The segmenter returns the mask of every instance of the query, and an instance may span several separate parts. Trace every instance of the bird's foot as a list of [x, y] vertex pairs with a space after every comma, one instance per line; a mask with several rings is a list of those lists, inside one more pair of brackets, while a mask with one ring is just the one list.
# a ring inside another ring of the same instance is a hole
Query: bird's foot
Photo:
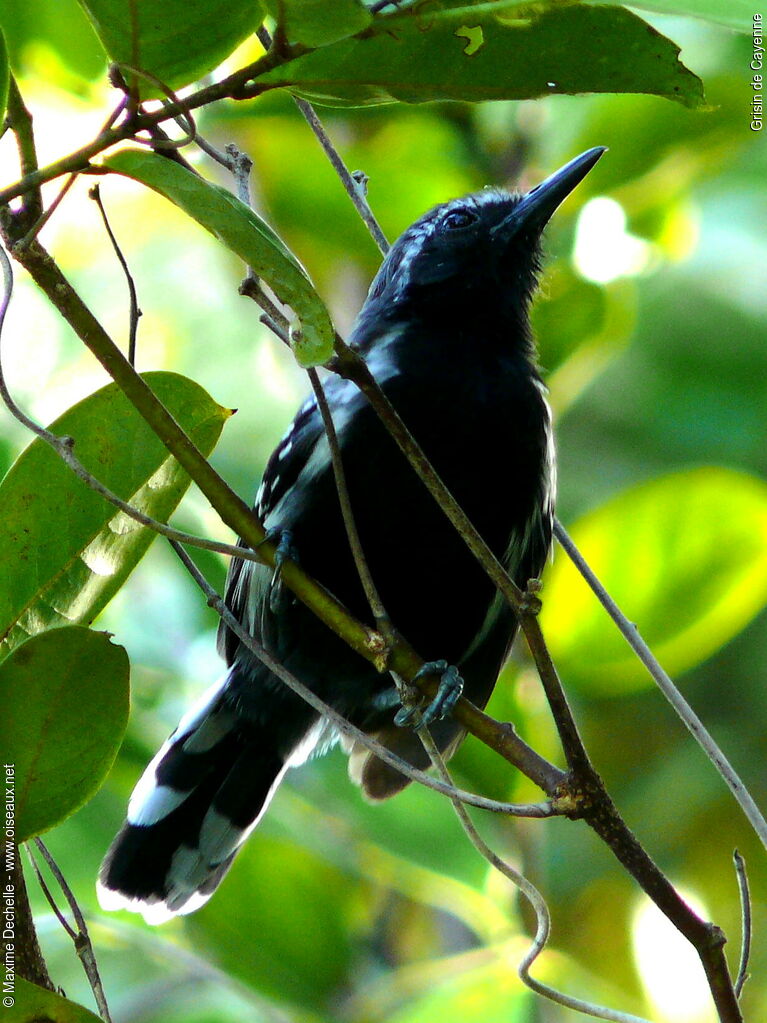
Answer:
[[283, 564], [287, 561], [298, 563], [298, 554], [293, 542], [293, 535], [291, 530], [275, 528], [268, 531], [264, 541], [276, 542], [274, 570], [270, 586], [269, 603], [271, 611], [276, 614], [283, 609], [285, 600], [285, 589], [281, 582], [281, 572]]
[[[426, 725], [449, 715], [462, 695], [464, 684], [456, 666], [448, 664], [444, 659], [425, 663], [413, 677], [413, 681], [432, 675], [438, 675], [440, 679], [436, 695], [421, 714], [419, 723]], [[418, 706], [403, 706], [395, 716], [394, 721], [397, 726], [407, 726], [413, 723], [419, 710]]]

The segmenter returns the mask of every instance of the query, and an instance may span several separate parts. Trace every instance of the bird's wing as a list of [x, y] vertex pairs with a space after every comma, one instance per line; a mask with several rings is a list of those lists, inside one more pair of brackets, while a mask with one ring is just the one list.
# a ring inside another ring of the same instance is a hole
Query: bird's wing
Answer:
[[[278, 521], [280, 509], [285, 509], [302, 473], [310, 462], [319, 440], [324, 436], [322, 420], [314, 397], [310, 396], [302, 404], [288, 429], [269, 458], [255, 499], [254, 510], [261, 521], [268, 528], [283, 528], [286, 524]], [[246, 629], [257, 637], [263, 637], [263, 612], [268, 603], [273, 571], [269, 566], [233, 558], [230, 564], [226, 583], [225, 600], [228, 607]], [[222, 656], [231, 664], [240, 642], [221, 622], [218, 633], [218, 647]]]

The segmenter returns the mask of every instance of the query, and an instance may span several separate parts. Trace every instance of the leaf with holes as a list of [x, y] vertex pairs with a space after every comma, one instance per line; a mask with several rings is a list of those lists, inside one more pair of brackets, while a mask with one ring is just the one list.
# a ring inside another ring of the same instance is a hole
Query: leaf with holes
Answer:
[[163, 195], [210, 232], [266, 281], [281, 301], [291, 307], [300, 324], [300, 330], [294, 331], [291, 344], [297, 359], [303, 367], [326, 363], [333, 351], [334, 329], [328, 312], [305, 271], [278, 236], [247, 206], [226, 189], [212, 183], [174, 162], [142, 150], [126, 149], [106, 157], [103, 166], [139, 181]]
[[281, 86], [310, 99], [332, 105], [367, 105], [396, 101], [414, 103], [443, 100], [479, 101], [539, 98], [547, 95], [589, 93], [646, 93], [671, 99], [694, 108], [704, 104], [701, 81], [679, 61], [679, 47], [626, 8], [554, 2], [523, 6], [518, 3], [474, 4], [452, 0], [429, 0], [374, 19], [370, 29], [281, 64], [257, 77], [258, 84]]
[[[19, 457], [0, 485], [0, 654], [6, 654], [32, 635], [60, 625], [89, 624], [117, 591], [144, 554], [156, 533], [119, 511], [79, 480], [46, 443], [36, 439]], [[110, 384], [71, 408], [51, 426], [52, 433], [74, 437], [76, 456], [99, 481], [149, 516], [166, 522], [188, 487], [190, 479], [114, 383]], [[143, 377], [205, 455], [211, 452], [230, 413], [215, 403], [198, 384], [174, 373], [150, 372]]]
[[[17, 841], [21, 842], [46, 830], [68, 817], [98, 790], [115, 757], [127, 724], [129, 705], [129, 663], [124, 649], [111, 643], [108, 635], [75, 626], [39, 634], [17, 648], [0, 666], [0, 690], [4, 719], [3, 754], [6, 764], [13, 764]], [[9, 780], [6, 766], [6, 788]]]

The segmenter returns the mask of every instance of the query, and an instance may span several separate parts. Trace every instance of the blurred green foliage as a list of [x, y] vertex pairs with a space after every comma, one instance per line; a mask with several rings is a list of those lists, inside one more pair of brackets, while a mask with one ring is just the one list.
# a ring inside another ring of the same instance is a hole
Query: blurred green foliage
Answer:
[[39, 633], [11, 653], [0, 665], [0, 693], [6, 712], [8, 731], [3, 753], [8, 765], [13, 765], [16, 788], [14, 802], [16, 841], [23, 842], [62, 821], [96, 792], [112, 764], [129, 715], [129, 663], [125, 649], [112, 644], [108, 635], [72, 625]]
[[[681, 45], [684, 64], [705, 80], [708, 108], [697, 112], [649, 95], [555, 96], [531, 102], [451, 103], [319, 111], [346, 160], [369, 174], [369, 202], [392, 239], [431, 204], [486, 184], [528, 187], [581, 150], [601, 143], [611, 149], [547, 232], [548, 268], [535, 313], [541, 361], [551, 386], [560, 450], [559, 511], [649, 638], [661, 638], [659, 651], [761, 805], [767, 804], [764, 575], [764, 476], [767, 469], [767, 306], [762, 275], [767, 255], [761, 215], [767, 159], [760, 135], [750, 130], [751, 39], [698, 20], [648, 16], [661, 32]], [[501, 1023], [563, 1023], [571, 1014], [539, 1003], [514, 978], [532, 922], [505, 881], [491, 873], [468, 846], [444, 798], [414, 787], [382, 807], [363, 805], [338, 752], [291, 775], [217, 896], [196, 915], [153, 931], [134, 918], [99, 914], [93, 887], [99, 861], [122, 817], [132, 785], [191, 697], [222, 670], [213, 650], [216, 620], [165, 546], [158, 542], [96, 623], [116, 633], [132, 662], [133, 709], [125, 741], [104, 788], [49, 836], [49, 844], [89, 917], [115, 1019], [191, 1023], [248, 1019], [412, 1023], [480, 1019]], [[730, 937], [731, 963], [738, 951], [739, 909], [730, 854], [738, 846], [751, 872], [756, 939], [743, 1008], [748, 1019], [767, 1018], [767, 881], [762, 850], [718, 778], [671, 711], [613, 637], [593, 598], [561, 578], [570, 571], [558, 551], [545, 587], [546, 624], [589, 749], [625, 817], [673, 881], [699, 900]], [[255, 308], [236, 296], [242, 265], [164, 199], [110, 178], [101, 190], [136, 279], [141, 307], [139, 368], [169, 368], [196, 379], [221, 405], [236, 408], [212, 460], [247, 499], [306, 386], [290, 355], [262, 330]], [[712, 1021], [702, 977], [682, 971], [683, 952], [660, 927], [645, 933], [637, 923], [642, 897], [587, 827], [562, 820], [519, 822], [478, 818], [493, 848], [517, 861], [546, 894], [554, 917], [553, 945], [536, 974], [575, 993], [674, 1023]], [[252, 103], [220, 105], [199, 115], [200, 129], [219, 148], [232, 141], [254, 157], [254, 204], [306, 267], [343, 333], [348, 329], [380, 257], [289, 96], [275, 91]], [[114, 98], [102, 84], [103, 53], [73, 0], [7, 0], [3, 24], [22, 91], [35, 116], [43, 158], [52, 161], [93, 136]], [[105, 382], [104, 375], [19, 274], [5, 340], [7, 371], [16, 398], [46, 423]], [[81, 181], [46, 228], [42, 238], [113, 336], [127, 336], [126, 287]], [[546, 755], [559, 760], [555, 735], [526, 652], [518, 647], [488, 708]], [[536, 799], [537, 791], [479, 744], [469, 739], [453, 761], [457, 782], [498, 798]], [[71, 998], [93, 1005], [67, 939], [35, 893], [49, 969]], [[182, 527], [229, 539], [193, 489], [174, 519]], [[28, 439], [7, 416], [0, 420], [0, 467], [5, 468]], [[731, 21], [742, 7], [668, 3], [656, 6]], [[609, 230], [592, 201], [608, 198], [625, 214], [625, 226]], [[202, 552], [197, 561], [220, 589], [226, 564]], [[4, 185], [17, 173], [8, 136], [0, 153]], [[648, 946], [664, 950], [670, 972], [645, 967]], [[229, 187], [222, 170], [204, 163], [205, 173]], [[683, 637], [682, 648], [665, 650], [666, 637]]]

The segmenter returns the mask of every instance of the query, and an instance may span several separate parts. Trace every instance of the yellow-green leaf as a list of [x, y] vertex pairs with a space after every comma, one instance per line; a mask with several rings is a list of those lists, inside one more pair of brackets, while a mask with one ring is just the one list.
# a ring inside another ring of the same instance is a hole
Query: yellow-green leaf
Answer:
[[[753, 477], [726, 469], [713, 467], [681, 472], [631, 488], [573, 524], [570, 531], [586, 560], [630, 621], [635, 623], [664, 668], [674, 676], [705, 660], [742, 630], [767, 602], [767, 484]], [[652, 683], [650, 678], [565, 554], [559, 550], [544, 592], [543, 624], [550, 650], [564, 678], [586, 690], [617, 694]]]

